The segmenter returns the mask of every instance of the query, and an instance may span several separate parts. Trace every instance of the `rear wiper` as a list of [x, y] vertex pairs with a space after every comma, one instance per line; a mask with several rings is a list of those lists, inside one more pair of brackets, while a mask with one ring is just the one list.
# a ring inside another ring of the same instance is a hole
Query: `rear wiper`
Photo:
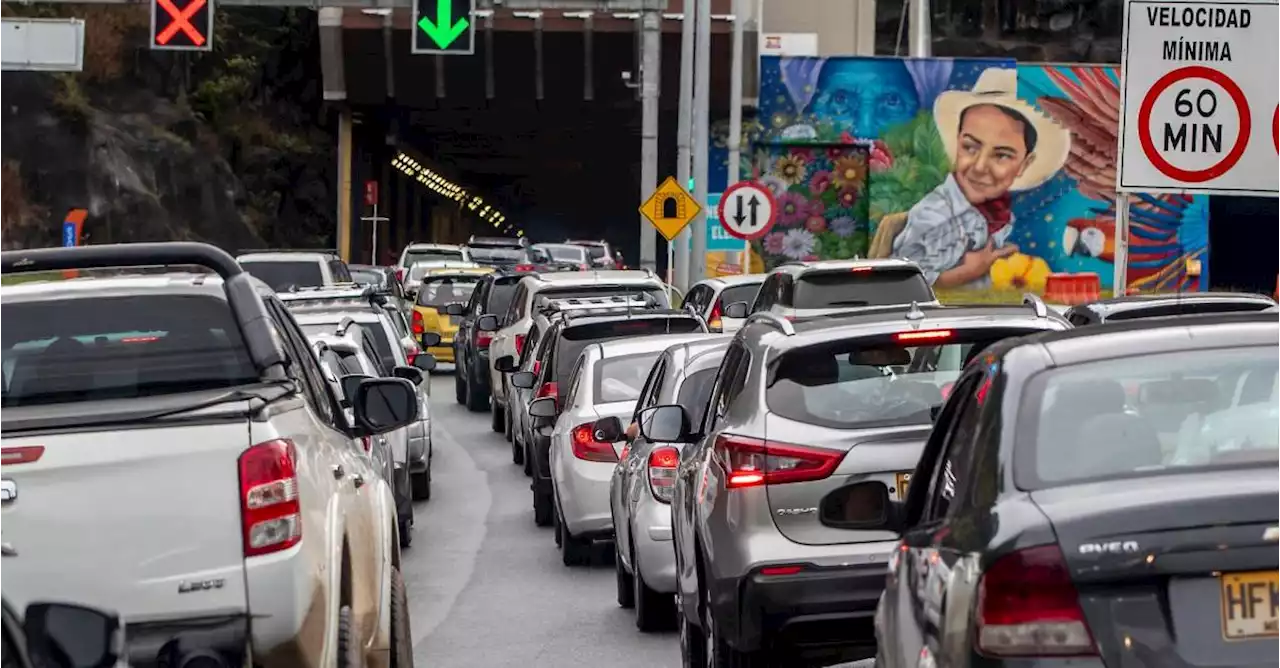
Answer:
[[[139, 416], [128, 416], [127, 422], [143, 422], [160, 419], [231, 402], [257, 400], [265, 402], [270, 399], [264, 395], [263, 390], [268, 388], [262, 388], [255, 390], [247, 390], [243, 388], [237, 388], [195, 403], [187, 404]], [[281, 387], [287, 385], [293, 388], [293, 380], [272, 382], [268, 387]]]

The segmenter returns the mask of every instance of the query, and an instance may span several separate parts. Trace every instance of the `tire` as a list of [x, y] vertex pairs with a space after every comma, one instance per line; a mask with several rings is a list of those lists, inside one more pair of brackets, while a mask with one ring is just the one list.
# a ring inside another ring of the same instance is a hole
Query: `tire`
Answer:
[[509, 442], [514, 442], [514, 428], [512, 414], [510, 410], [505, 410], [504, 429], [504, 438]]
[[410, 624], [410, 616], [407, 599], [407, 592], [403, 578], [398, 568], [393, 567], [391, 573], [391, 598], [390, 603], [391, 625], [391, 641], [390, 668], [413, 668], [413, 647]]
[[505, 412], [504, 407], [498, 402], [491, 401], [491, 430], [496, 433], [502, 433], [505, 427]]
[[562, 564], [567, 567], [583, 565], [588, 565], [590, 561], [590, 551], [592, 546], [589, 541], [585, 541], [570, 534], [563, 522], [558, 522], [557, 527], [559, 532], [560, 548], [562, 559]]
[[535, 525], [541, 527], [551, 526], [553, 522], [554, 505], [552, 495], [549, 493], [536, 491], [533, 492], [533, 505]]
[[703, 595], [702, 599], [704, 644], [707, 660], [705, 665], [711, 668], [764, 668], [767, 664], [762, 652], [740, 652], [729, 645], [720, 634], [711, 606]]
[[679, 641], [681, 652], [681, 668], [705, 668], [707, 664], [705, 638], [700, 628], [690, 622], [683, 612], [678, 614]]
[[412, 475], [412, 497], [414, 501], [429, 501], [431, 497], [431, 469], [429, 460], [427, 470]]
[[351, 606], [345, 605], [340, 608], [338, 622], [337, 645], [337, 668], [363, 668], [365, 664], [361, 645], [356, 628]]
[[621, 559], [615, 557], [616, 584], [617, 590], [617, 601], [619, 606], [624, 609], [632, 609], [635, 605], [633, 577], [631, 574], [627, 573]]
[[457, 403], [463, 405], [467, 405], [467, 384], [463, 378], [463, 374], [459, 373], [455, 373], [455, 398]]
[[514, 464], [519, 465], [525, 464], [525, 454], [523, 445], [520, 443], [519, 439], [514, 439], [512, 443], [512, 460]]
[[482, 412], [489, 409], [490, 405], [490, 401], [489, 397], [476, 388], [477, 383], [473, 382], [472, 375], [469, 371], [467, 374], [457, 374], [467, 376], [464, 382], [465, 390], [465, 401], [467, 409], [472, 412]]
[[633, 572], [632, 579], [634, 591], [633, 596], [635, 608], [637, 629], [644, 633], [650, 633], [670, 629], [674, 616], [674, 596], [657, 592], [648, 587], [644, 580], [637, 558], [633, 549], [632, 554], [632, 562]]
[[523, 449], [523, 472], [526, 477], [532, 477], [533, 474], [532, 469], [532, 462], [533, 454], [531, 449], [526, 445]]
[[407, 549], [411, 547], [413, 538], [413, 526], [411, 520], [399, 520], [399, 544], [402, 549]]

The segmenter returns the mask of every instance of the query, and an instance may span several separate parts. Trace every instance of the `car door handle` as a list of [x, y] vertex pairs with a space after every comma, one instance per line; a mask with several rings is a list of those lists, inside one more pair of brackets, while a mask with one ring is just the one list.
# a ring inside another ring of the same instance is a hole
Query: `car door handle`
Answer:
[[353, 474], [351, 477], [354, 487], [358, 489], [362, 487], [365, 483], [363, 476], [359, 474]]
[[333, 465], [331, 468], [334, 478], [340, 480], [345, 476], [345, 471], [343, 467], [339, 464], [340, 465]]

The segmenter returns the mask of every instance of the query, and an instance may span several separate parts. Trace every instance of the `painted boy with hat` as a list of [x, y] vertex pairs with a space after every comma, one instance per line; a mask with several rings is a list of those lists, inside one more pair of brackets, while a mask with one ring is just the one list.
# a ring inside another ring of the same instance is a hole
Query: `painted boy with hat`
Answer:
[[950, 91], [938, 96], [934, 106], [934, 118], [953, 168], [944, 182], [910, 209], [905, 226], [892, 242], [893, 254], [919, 263], [927, 279], [937, 288], [989, 289], [989, 271], [995, 260], [1019, 251], [1011, 241], [1014, 224], [1010, 203], [1011, 193], [1040, 186], [1062, 168], [1070, 152], [1071, 138], [1069, 131], [1016, 96], [1017, 72], [1009, 68], [990, 68], [984, 71], [971, 91]]

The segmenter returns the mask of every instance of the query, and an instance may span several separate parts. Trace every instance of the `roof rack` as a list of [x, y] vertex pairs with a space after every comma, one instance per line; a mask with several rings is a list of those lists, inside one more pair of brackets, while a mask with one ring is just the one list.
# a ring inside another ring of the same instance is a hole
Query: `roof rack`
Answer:
[[905, 315], [905, 318], [910, 321], [917, 321], [925, 319], [925, 314], [921, 309], [919, 303], [916, 301], [912, 301], [909, 309]]
[[631, 295], [619, 294], [596, 297], [558, 298], [550, 297], [539, 297], [536, 306], [539, 312], [546, 314], [575, 310], [608, 309], [616, 309], [623, 308], [629, 309], [651, 310], [657, 302], [647, 295], [640, 299], [631, 298]]
[[1033, 293], [1024, 293], [1023, 298], [1023, 305], [1031, 306], [1037, 318], [1048, 318], [1048, 310], [1047, 306], [1041, 297]]
[[793, 336], [796, 332], [791, 322], [773, 313], [764, 311], [750, 314], [745, 323], [759, 322], [774, 327], [787, 336]]
[[365, 301], [376, 307], [387, 307], [390, 289], [374, 285], [363, 285], [352, 283], [343, 283], [326, 286], [313, 286], [297, 288], [290, 292], [278, 293], [278, 298], [287, 305], [309, 306], [313, 303], [338, 303], [356, 301]]

